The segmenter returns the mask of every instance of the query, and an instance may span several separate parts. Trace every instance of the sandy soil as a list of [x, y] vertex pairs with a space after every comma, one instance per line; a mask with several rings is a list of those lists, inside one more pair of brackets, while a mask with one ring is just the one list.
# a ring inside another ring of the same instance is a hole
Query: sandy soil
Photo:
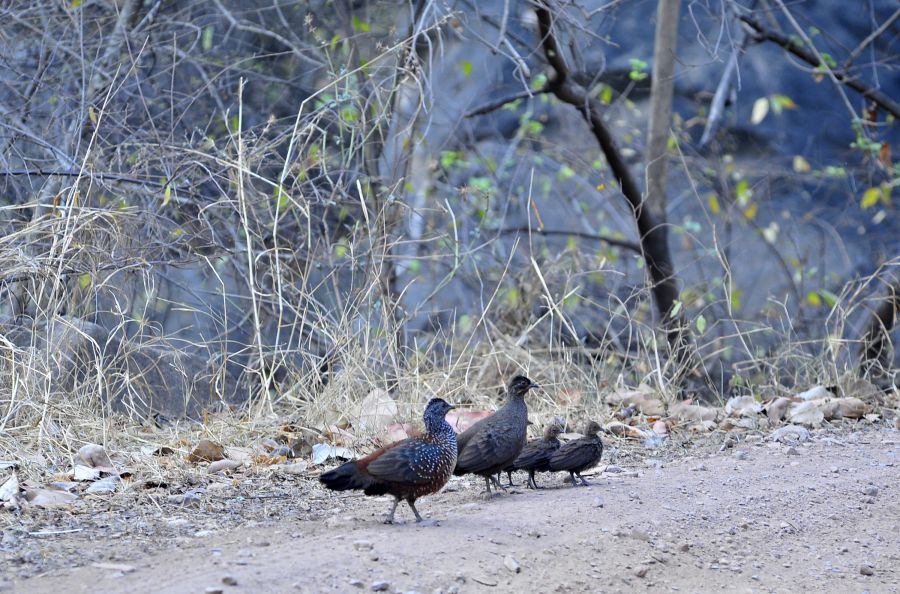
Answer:
[[169, 503], [138, 506], [122, 503], [79, 514], [48, 514], [20, 518], [21, 527], [4, 530], [0, 589], [36, 592], [354, 592], [380, 589], [390, 592], [628, 592], [632, 591], [825, 592], [900, 592], [900, 431], [870, 428], [819, 431], [807, 442], [791, 446], [754, 435], [720, 450], [721, 439], [698, 444], [683, 440], [659, 451], [610, 447], [615, 466], [601, 465], [588, 488], [564, 485], [562, 475], [538, 477], [548, 488], [538, 492], [521, 490], [486, 501], [479, 496], [481, 481], [455, 478], [443, 493], [419, 501], [422, 514], [438, 519], [439, 526], [416, 526], [408, 509], [398, 509], [399, 526], [379, 523], [391, 500], [323, 492], [310, 477], [256, 485], [256, 496], [233, 486], [208, 490], [205, 503], [191, 509]]

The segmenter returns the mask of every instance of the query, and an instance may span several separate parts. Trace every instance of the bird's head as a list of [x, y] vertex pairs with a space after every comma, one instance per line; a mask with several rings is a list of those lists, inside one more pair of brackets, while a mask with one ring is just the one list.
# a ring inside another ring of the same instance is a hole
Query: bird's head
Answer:
[[508, 386], [508, 393], [512, 396], [523, 396], [527, 393], [529, 389], [541, 387], [524, 375], [518, 375], [513, 377]]
[[429, 422], [438, 422], [442, 421], [447, 413], [456, 407], [440, 398], [433, 398], [427, 403], [423, 417], [427, 426], [429, 426]]
[[601, 431], [601, 426], [595, 421], [588, 421], [585, 426], [584, 434], [588, 436], [595, 436]]

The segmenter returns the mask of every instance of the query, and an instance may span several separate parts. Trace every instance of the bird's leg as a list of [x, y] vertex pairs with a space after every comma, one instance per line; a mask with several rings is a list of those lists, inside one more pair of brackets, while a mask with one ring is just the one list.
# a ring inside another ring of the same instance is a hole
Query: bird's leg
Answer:
[[577, 482], [576, 482], [574, 473], [570, 471], [570, 479], [572, 483], [573, 486], [577, 486]]
[[535, 471], [531, 470], [533, 471], [529, 471], [529, 477], [527, 485], [528, 487], [536, 490], [540, 488], [536, 485], [535, 478]]
[[[576, 473], [577, 477], [581, 480], [581, 485], [586, 486], [590, 486], [590, 482], [589, 484], [584, 477], [582, 477], [580, 473]], [[574, 482], [574, 477], [573, 480]]]
[[517, 486], [513, 483], [512, 476], [512, 471], [507, 471], [509, 486]]
[[422, 522], [424, 521], [422, 517], [417, 510], [414, 504], [414, 500], [412, 499], [408, 499], [407, 502], [414, 514], [417, 522]]
[[399, 498], [395, 498], [391, 509], [384, 521], [385, 524], [393, 524], [395, 512], [400, 500]]
[[507, 491], [506, 487], [500, 484], [500, 482], [497, 478], [492, 475], [491, 475], [490, 479], [494, 482], [495, 486], [499, 489], [502, 489], [503, 491]]

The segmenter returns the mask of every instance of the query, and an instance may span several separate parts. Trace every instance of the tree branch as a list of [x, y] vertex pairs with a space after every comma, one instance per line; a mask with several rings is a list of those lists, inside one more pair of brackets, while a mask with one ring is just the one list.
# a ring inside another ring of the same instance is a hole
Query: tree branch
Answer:
[[[798, 58], [816, 68], [824, 65], [814, 53], [786, 36], [767, 29], [759, 22], [745, 15], [737, 17], [749, 26], [756, 34], [757, 39], [772, 42]], [[836, 80], [859, 93], [863, 96], [873, 101], [896, 117], [900, 119], [900, 105], [882, 92], [867, 85], [841, 71], [832, 71]]]

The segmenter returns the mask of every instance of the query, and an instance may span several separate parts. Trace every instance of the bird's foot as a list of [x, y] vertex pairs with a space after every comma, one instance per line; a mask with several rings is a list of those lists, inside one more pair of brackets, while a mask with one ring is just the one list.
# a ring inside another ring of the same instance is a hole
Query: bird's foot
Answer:
[[394, 520], [392, 516], [387, 516], [383, 521], [383, 523], [388, 525], [393, 524], [394, 524]]
[[430, 518], [424, 518], [416, 521], [416, 526], [429, 527], [435, 527], [440, 525], [440, 521], [436, 519]]

